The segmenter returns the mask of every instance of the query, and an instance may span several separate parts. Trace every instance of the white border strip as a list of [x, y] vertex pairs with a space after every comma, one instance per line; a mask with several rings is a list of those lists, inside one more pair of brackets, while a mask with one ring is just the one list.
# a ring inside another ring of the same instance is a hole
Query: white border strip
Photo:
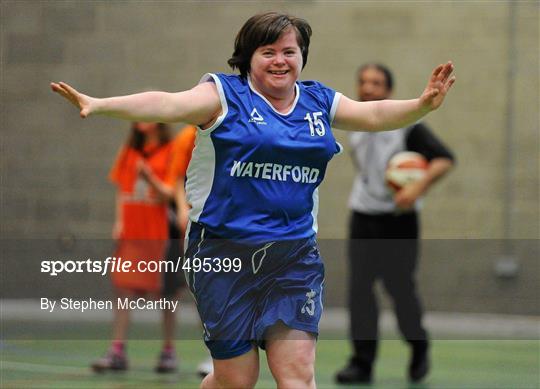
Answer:
[[314, 191], [312, 197], [313, 202], [313, 206], [311, 214], [313, 222], [312, 223], [312, 229], [316, 234], [318, 231], [318, 222], [317, 217], [318, 219], [319, 198], [318, 189], [320, 188], [316, 187]]
[[205, 73], [199, 82], [199, 84], [213, 80], [216, 85], [220, 99], [222, 108], [222, 112], [220, 116], [216, 120], [212, 126], [207, 129], [203, 129], [198, 126], [199, 132], [204, 135], [208, 135], [222, 123], [226, 116], [228, 112], [228, 106], [226, 98], [221, 81], [218, 76], [212, 73]]
[[332, 124], [334, 120], [335, 115], [342, 95], [340, 92], [336, 92], [333, 100], [329, 115], [330, 115], [330, 124]]

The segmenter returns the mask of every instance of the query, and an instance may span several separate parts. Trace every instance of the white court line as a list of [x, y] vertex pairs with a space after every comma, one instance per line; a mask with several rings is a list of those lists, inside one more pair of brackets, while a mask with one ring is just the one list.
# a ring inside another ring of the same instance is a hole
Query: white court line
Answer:
[[25, 371], [35, 372], [50, 373], [57, 373], [62, 374], [66, 373], [75, 374], [90, 374], [89, 368], [73, 367], [56, 365], [42, 364], [20, 362], [10, 361], [4, 361], [0, 361], [0, 366], [2, 370], [8, 369], [12, 370]]
[[[64, 374], [83, 376], [90, 378], [95, 377], [102, 377], [107, 374], [95, 373], [91, 371], [90, 367], [77, 367], [67, 366], [36, 363], [28, 363], [2, 360], [0, 363], [0, 371], [10, 370], [31, 372], [53, 374]], [[131, 370], [119, 375], [114, 372], [114, 374], [108, 377], [125, 377], [130, 379], [134, 379], [151, 382], [155, 382], [156, 378], [154, 371], [139, 371]]]

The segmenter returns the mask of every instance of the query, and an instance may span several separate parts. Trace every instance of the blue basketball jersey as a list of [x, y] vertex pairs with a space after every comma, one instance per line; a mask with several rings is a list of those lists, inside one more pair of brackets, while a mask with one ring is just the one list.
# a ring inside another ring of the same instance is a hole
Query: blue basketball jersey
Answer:
[[211, 127], [205, 130], [199, 129], [187, 174], [186, 188], [187, 200], [191, 203], [190, 220], [201, 224], [211, 233], [226, 239], [253, 241], [265, 241], [299, 239], [313, 236], [317, 231], [318, 188], [325, 175], [327, 164], [333, 156], [341, 151], [341, 147], [336, 141], [331, 130], [331, 125], [341, 94], [315, 81], [300, 81], [296, 83], [296, 97], [290, 112], [282, 113], [277, 112], [267, 99], [255, 90], [248, 79], [236, 75], [206, 74], [200, 82], [214, 81], [221, 99], [222, 113]]

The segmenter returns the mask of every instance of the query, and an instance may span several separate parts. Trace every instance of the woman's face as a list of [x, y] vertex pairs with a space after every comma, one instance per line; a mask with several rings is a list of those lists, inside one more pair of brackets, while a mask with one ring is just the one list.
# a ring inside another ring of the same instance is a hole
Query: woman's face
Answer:
[[157, 133], [158, 131], [158, 125], [157, 123], [147, 122], [136, 122], [135, 127], [140, 133], [144, 134], [148, 134]]
[[282, 33], [282, 34], [276, 42], [268, 45], [258, 47], [253, 54], [251, 60], [251, 79], [254, 85], [263, 95], [278, 96], [284, 93], [293, 93], [295, 83], [299, 77], [302, 67], [302, 56], [300, 48], [298, 45], [295, 29], [291, 28]]

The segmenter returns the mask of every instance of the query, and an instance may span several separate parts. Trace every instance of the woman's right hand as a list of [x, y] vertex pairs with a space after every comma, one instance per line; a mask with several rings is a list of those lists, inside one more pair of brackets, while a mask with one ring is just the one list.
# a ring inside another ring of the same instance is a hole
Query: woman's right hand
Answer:
[[50, 86], [52, 90], [60, 95], [66, 99], [80, 110], [80, 117], [85, 118], [89, 115], [94, 111], [95, 102], [97, 99], [91, 97], [83, 94], [79, 92], [66, 83], [62, 82], [57, 83], [51, 82]]

